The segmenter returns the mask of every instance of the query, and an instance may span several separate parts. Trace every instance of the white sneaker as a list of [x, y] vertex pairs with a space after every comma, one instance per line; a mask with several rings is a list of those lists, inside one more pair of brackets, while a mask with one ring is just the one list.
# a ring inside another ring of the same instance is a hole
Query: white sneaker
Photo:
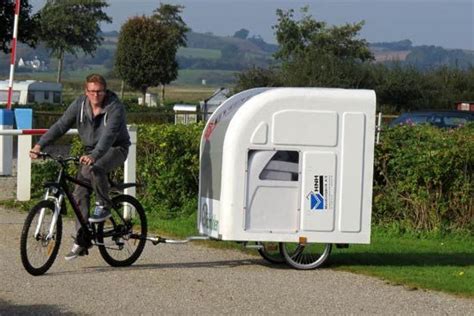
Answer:
[[82, 256], [86, 254], [87, 250], [87, 249], [78, 245], [74, 243], [74, 244], [70, 252], [65, 256], [65, 260], [69, 261], [75, 259], [79, 256]]

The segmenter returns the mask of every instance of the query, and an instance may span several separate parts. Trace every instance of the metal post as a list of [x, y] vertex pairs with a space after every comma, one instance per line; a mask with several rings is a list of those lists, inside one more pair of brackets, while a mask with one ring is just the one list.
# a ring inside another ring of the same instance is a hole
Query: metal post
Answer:
[[[124, 183], [136, 182], [136, 164], [137, 130], [137, 126], [129, 126], [129, 130], [131, 145], [129, 148], [129, 153], [124, 165]], [[136, 188], [134, 187], [124, 189], [125, 194], [136, 196]]]
[[12, 43], [11, 57], [10, 70], [9, 85], [8, 90], [7, 109], [10, 110], [12, 105], [11, 106], [12, 101], [13, 85], [14, 72], [16, 60], [17, 35], [18, 31], [18, 25], [20, 9], [20, 0], [16, 0], [15, 8], [14, 25]]
[[[13, 147], [13, 139], [11, 135], [1, 134], [0, 139], [0, 176], [12, 176]], [[6, 109], [0, 109], [0, 134], [4, 130], [8, 130], [12, 129], [14, 124], [14, 120], [13, 111]]]
[[378, 116], [378, 120], [376, 130], [377, 131], [376, 138], [376, 144], [379, 144], [380, 140], [380, 134], [382, 126], [381, 127], [382, 121], [382, 112], [379, 112]]
[[[129, 148], [128, 156], [124, 166], [124, 183], [136, 182], [136, 155], [137, 133], [137, 126], [128, 126], [129, 131], [131, 144]], [[129, 206], [124, 206], [124, 218], [128, 219], [135, 214], [132, 213], [135, 211]], [[124, 193], [132, 196], [136, 196], [136, 187], [125, 188]]]
[[32, 146], [32, 135], [18, 135], [17, 168], [17, 201], [27, 201], [31, 199], [31, 159], [29, 156], [29, 151]]

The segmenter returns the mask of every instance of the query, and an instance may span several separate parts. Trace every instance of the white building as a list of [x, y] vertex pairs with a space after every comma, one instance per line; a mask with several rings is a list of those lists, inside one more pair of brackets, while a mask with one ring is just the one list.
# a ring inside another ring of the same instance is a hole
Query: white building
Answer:
[[174, 105], [173, 109], [175, 113], [175, 124], [185, 124], [196, 123], [197, 121], [197, 107], [196, 105], [182, 104], [177, 104], [175, 105]]
[[[18, 104], [22, 105], [36, 103], [50, 103], [59, 104], [62, 100], [62, 85], [58, 83], [46, 82], [31, 80], [25, 81], [14, 81], [13, 85], [12, 102]], [[8, 89], [9, 81], [5, 80], [0, 82], [0, 104], [6, 104], [8, 99]]]
[[146, 93], [145, 98], [145, 104], [143, 101], [143, 97], [139, 97], [138, 100], [138, 104], [141, 105], [145, 105], [149, 107], [156, 107], [157, 105], [157, 95], [152, 93]]

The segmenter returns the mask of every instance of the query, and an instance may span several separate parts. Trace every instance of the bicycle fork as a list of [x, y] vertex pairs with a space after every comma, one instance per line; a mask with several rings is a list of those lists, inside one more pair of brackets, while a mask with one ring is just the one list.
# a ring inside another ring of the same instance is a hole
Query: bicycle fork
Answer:
[[[52, 219], [47, 236], [46, 236], [45, 240], [49, 240], [53, 238], [55, 228], [61, 211], [61, 206], [65, 195], [61, 194], [57, 197], [53, 196], [57, 192], [53, 192], [53, 195], [50, 195], [51, 187], [45, 192], [44, 200], [49, 200], [53, 201], [54, 205], [55, 205]], [[43, 207], [40, 211], [40, 214], [37, 226], [35, 230], [34, 237], [38, 238], [44, 218], [46, 210]], [[54, 190], [56, 188], [51, 188]]]

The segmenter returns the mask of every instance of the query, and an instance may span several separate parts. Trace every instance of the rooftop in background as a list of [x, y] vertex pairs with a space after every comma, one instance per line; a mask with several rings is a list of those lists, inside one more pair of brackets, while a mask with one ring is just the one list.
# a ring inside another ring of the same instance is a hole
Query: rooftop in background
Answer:
[[455, 103], [457, 110], [465, 111], [469, 111], [474, 112], [474, 101], [458, 101], [460, 102], [455, 102]]

